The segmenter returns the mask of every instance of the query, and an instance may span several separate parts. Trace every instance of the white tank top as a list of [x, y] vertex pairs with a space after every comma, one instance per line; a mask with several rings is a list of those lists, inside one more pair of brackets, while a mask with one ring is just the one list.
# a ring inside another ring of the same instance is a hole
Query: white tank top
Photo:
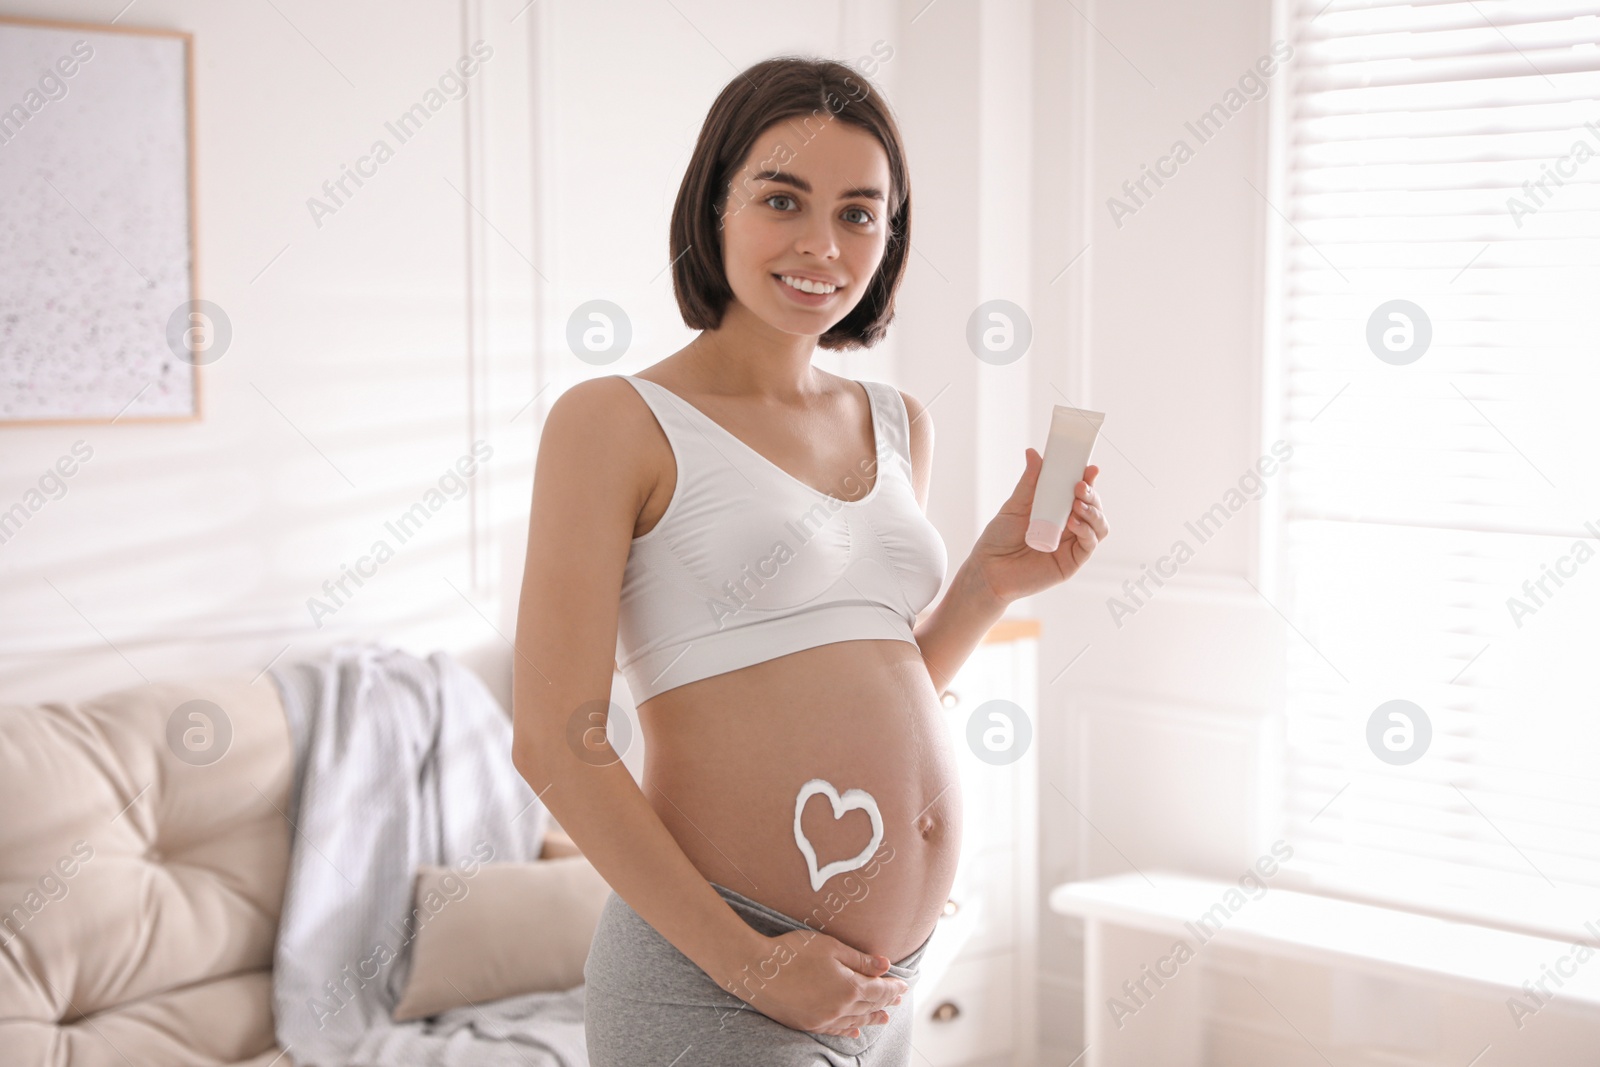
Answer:
[[674, 453], [678, 478], [666, 511], [648, 532], [632, 540], [620, 594], [616, 661], [637, 703], [683, 684], [823, 644], [864, 638], [916, 642], [911, 626], [943, 585], [948, 559], [944, 541], [917, 503], [911, 479], [908, 415], [897, 389], [883, 382], [862, 381], [871, 405], [876, 456], [845, 487], [849, 492], [871, 483], [870, 492], [848, 502], [798, 481], [671, 390], [635, 376], [619, 375], [632, 384], [652, 410]]

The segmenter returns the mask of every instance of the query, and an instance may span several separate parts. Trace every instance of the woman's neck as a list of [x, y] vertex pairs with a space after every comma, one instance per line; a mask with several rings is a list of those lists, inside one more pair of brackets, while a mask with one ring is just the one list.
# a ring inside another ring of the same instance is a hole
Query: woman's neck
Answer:
[[682, 350], [691, 373], [707, 392], [758, 396], [785, 402], [816, 395], [825, 390], [822, 375], [812, 363], [817, 337], [778, 332], [733, 301], [729, 305], [719, 329], [704, 331]]

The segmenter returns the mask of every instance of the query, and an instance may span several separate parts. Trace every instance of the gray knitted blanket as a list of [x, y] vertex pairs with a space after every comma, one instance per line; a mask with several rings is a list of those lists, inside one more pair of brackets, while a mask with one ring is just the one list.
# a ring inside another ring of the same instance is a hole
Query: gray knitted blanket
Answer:
[[294, 751], [294, 778], [287, 815], [294, 829], [289, 872], [275, 950], [273, 993], [277, 1041], [297, 1067], [451, 1067], [468, 1064], [496, 1067], [586, 1067], [583, 985], [561, 993], [538, 993], [448, 1010], [434, 1017], [396, 1024], [390, 1017], [410, 974], [414, 881], [418, 866], [480, 861], [523, 862], [538, 858], [549, 814], [511, 763], [511, 720], [475, 674], [441, 651], [423, 660], [390, 646], [344, 643], [318, 659], [277, 666], [270, 671], [282, 697]]

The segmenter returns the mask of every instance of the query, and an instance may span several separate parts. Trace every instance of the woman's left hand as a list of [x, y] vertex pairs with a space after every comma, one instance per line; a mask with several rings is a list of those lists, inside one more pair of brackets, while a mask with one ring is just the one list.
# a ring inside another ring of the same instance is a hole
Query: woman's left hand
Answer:
[[1012, 494], [976, 541], [971, 558], [998, 599], [1006, 603], [1054, 586], [1073, 576], [1086, 563], [1097, 545], [1109, 535], [1098, 492], [1092, 486], [1100, 468], [1093, 465], [1086, 467], [1084, 479], [1076, 484], [1074, 502], [1057, 551], [1048, 554], [1029, 547], [1024, 540], [1029, 523], [1035, 488], [1044, 458], [1036, 451], [1028, 447], [1023, 474]]

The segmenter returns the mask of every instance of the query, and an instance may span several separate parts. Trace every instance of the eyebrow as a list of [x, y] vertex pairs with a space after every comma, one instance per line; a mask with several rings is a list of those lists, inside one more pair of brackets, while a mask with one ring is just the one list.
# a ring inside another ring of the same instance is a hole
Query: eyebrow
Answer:
[[[787, 184], [809, 194], [813, 191], [810, 183], [802, 178], [784, 170], [774, 170], [764, 173], [758, 173], [753, 176], [757, 180]], [[877, 200], [886, 202], [886, 195], [875, 186], [865, 185], [850, 188], [840, 193], [840, 199], [860, 198]]]

